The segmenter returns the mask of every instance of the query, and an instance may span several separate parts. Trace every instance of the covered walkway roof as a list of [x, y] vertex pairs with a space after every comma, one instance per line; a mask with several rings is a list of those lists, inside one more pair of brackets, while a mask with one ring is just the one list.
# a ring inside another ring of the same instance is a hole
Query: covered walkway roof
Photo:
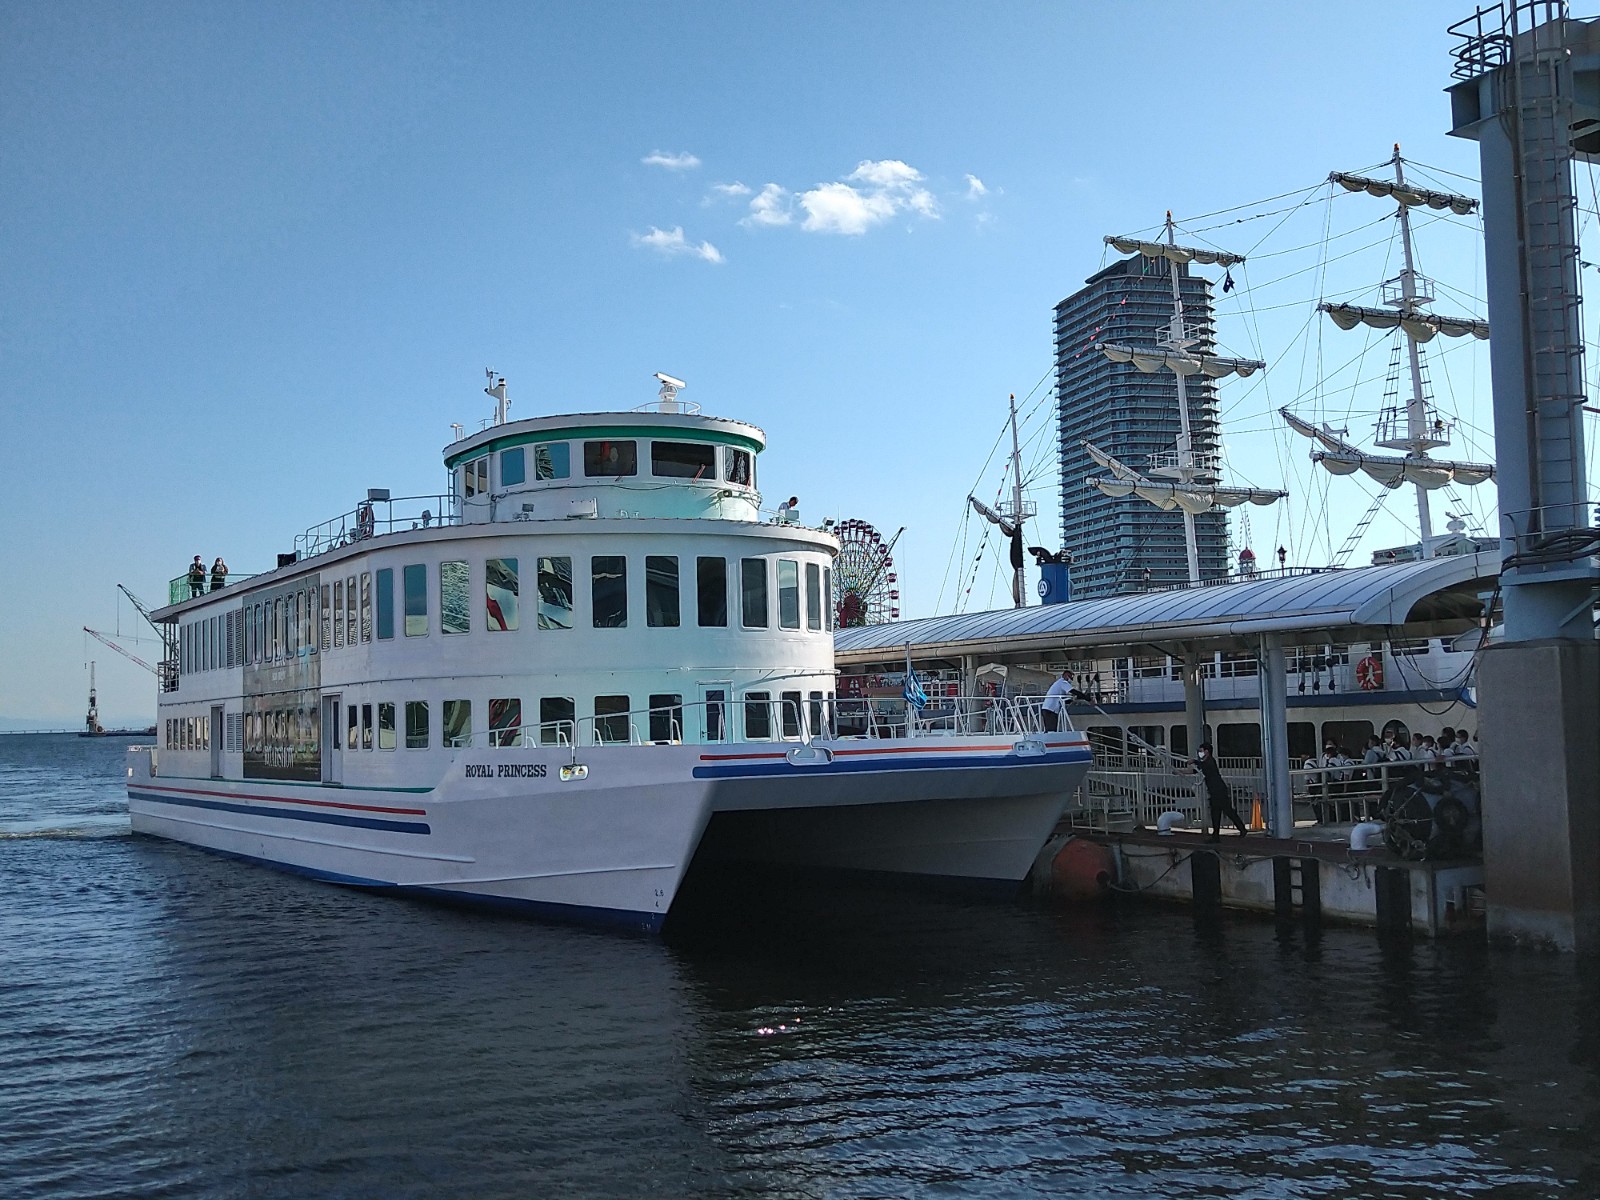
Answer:
[[1072, 603], [946, 616], [839, 630], [834, 639], [839, 664], [864, 664], [893, 659], [909, 645], [916, 656], [1000, 655], [1073, 649], [1111, 651], [1203, 641], [1210, 649], [1251, 648], [1261, 635], [1279, 634], [1286, 644], [1377, 640], [1406, 625], [1410, 635], [1459, 632], [1476, 622], [1482, 611], [1480, 593], [1492, 586], [1500, 568], [1498, 553], [1492, 551], [1408, 563], [1263, 578], [1251, 581], [1119, 596]]

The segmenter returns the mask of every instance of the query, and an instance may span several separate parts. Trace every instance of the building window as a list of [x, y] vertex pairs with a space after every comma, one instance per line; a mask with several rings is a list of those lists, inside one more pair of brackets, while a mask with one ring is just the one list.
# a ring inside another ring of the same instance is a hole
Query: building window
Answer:
[[470, 746], [472, 738], [471, 721], [471, 701], [466, 699], [444, 700], [442, 737], [444, 746], [452, 748]]
[[769, 623], [768, 588], [766, 561], [760, 558], [741, 559], [742, 577], [742, 625], [747, 628], [767, 628]]
[[425, 636], [428, 632], [428, 611], [427, 574], [425, 565], [413, 564], [404, 566], [403, 577], [405, 632], [406, 637]]
[[396, 746], [396, 705], [391, 702], [380, 702], [377, 707], [377, 749], [382, 750], [394, 750]]
[[716, 480], [716, 448], [708, 444], [678, 442], [652, 441], [651, 446], [652, 475], [662, 477]]
[[488, 456], [485, 455], [465, 463], [463, 468], [464, 496], [468, 498], [488, 493]]
[[570, 447], [567, 442], [541, 444], [535, 447], [535, 456], [536, 478], [540, 480], [563, 479], [570, 477]]
[[678, 627], [680, 623], [680, 595], [678, 558], [674, 556], [647, 556], [645, 560], [647, 627]]
[[806, 610], [806, 625], [809, 630], [817, 631], [822, 629], [822, 593], [820, 564], [815, 563], [805, 563]]
[[486, 627], [491, 631], [514, 631], [518, 629], [518, 605], [519, 593], [518, 562], [517, 558], [489, 558], [485, 564], [486, 604]]
[[752, 483], [752, 457], [749, 451], [730, 448], [726, 451], [725, 480], [734, 484], [749, 487]]
[[470, 579], [468, 565], [465, 561], [443, 561], [439, 566], [441, 605], [441, 631], [446, 634], [464, 634], [470, 631], [470, 612], [469, 595]]
[[549, 556], [538, 558], [538, 594], [537, 627], [541, 629], [572, 629], [573, 598], [571, 558], [567, 556]]
[[429, 710], [427, 701], [406, 701], [405, 718], [406, 724], [405, 743], [406, 749], [426, 749], [429, 745]]
[[681, 694], [651, 694], [649, 698], [649, 740], [653, 742], [682, 742], [683, 715]]
[[780, 559], [777, 565], [778, 577], [779, 623], [781, 629], [799, 630], [800, 626], [800, 602], [798, 564], [796, 560]]
[[586, 477], [616, 477], [633, 476], [637, 474], [637, 446], [635, 441], [617, 441], [605, 440], [584, 442], [584, 468]]
[[575, 703], [571, 697], [542, 697], [539, 706], [539, 739], [541, 745], [571, 744], [574, 739]]
[[515, 447], [500, 452], [500, 481], [502, 488], [523, 484], [526, 480], [525, 453], [523, 447]]
[[745, 735], [746, 740], [770, 740], [772, 735], [770, 692], [749, 692], [745, 694], [744, 711]]
[[376, 571], [376, 602], [377, 636], [381, 641], [394, 638], [393, 573], [392, 568], [383, 568]]
[[519, 698], [489, 699], [490, 745], [502, 747], [515, 747], [520, 743], [521, 705]]
[[727, 626], [727, 593], [726, 560], [719, 557], [699, 557], [697, 561], [697, 609], [699, 626], [722, 628]]
[[621, 628], [627, 625], [627, 599], [626, 558], [622, 556], [595, 556], [591, 558], [592, 600], [592, 625], [597, 628]]
[[630, 739], [629, 716], [630, 698], [624, 694], [595, 697], [595, 735], [597, 743], [627, 743]]

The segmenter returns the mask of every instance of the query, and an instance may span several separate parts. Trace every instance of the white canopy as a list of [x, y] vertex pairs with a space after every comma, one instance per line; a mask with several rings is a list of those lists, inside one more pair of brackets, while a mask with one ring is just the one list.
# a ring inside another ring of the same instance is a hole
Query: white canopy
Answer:
[[1452, 317], [1419, 311], [1407, 314], [1397, 309], [1373, 308], [1347, 304], [1323, 303], [1318, 306], [1342, 329], [1348, 330], [1362, 324], [1379, 329], [1401, 328], [1415, 341], [1428, 342], [1437, 334], [1458, 337], [1469, 333], [1481, 340], [1490, 337], [1489, 322], [1470, 318]]
[[1261, 361], [1227, 358], [1204, 354], [1189, 354], [1158, 347], [1138, 347], [1112, 343], [1101, 343], [1099, 349], [1113, 362], [1130, 362], [1143, 373], [1154, 373], [1164, 368], [1185, 376], [1200, 374], [1208, 378], [1220, 378], [1236, 374], [1241, 377], [1247, 377], [1266, 365]]
[[1353, 192], [1362, 191], [1377, 197], [1391, 197], [1401, 204], [1410, 207], [1422, 205], [1441, 211], [1448, 209], [1459, 215], [1468, 215], [1477, 210], [1478, 201], [1465, 196], [1419, 188], [1412, 185], [1338, 172], [1333, 172], [1328, 179]]
[[1244, 256], [1218, 250], [1173, 245], [1166, 243], [1145, 241], [1129, 237], [1107, 236], [1104, 241], [1120, 252], [1126, 254], [1137, 253], [1149, 258], [1163, 258], [1178, 264], [1194, 262], [1206, 265], [1220, 265], [1226, 267], [1246, 261]]
[[1319, 429], [1283, 408], [1279, 412], [1293, 430], [1316, 441], [1323, 449], [1312, 451], [1311, 458], [1334, 475], [1348, 475], [1361, 471], [1385, 487], [1394, 488], [1406, 482], [1431, 490], [1454, 482], [1473, 487], [1495, 477], [1495, 467], [1491, 464], [1432, 459], [1425, 456], [1389, 456], [1368, 454], [1326, 428]]

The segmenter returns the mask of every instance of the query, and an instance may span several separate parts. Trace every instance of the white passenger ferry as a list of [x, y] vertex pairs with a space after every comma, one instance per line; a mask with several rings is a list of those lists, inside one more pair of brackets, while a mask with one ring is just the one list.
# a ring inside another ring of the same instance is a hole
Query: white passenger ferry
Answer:
[[836, 538], [802, 524], [789, 505], [766, 518], [756, 486], [762, 430], [679, 402], [677, 381], [664, 376], [660, 400], [642, 410], [508, 420], [504, 379], [487, 390], [498, 401], [494, 420], [445, 447], [451, 494], [402, 502], [377, 489], [349, 514], [308, 531], [274, 571], [197, 595], [183, 578], [152, 618], [167, 634], [156, 746], [131, 750], [127, 788], [133, 829], [338, 882], [658, 930], [690, 868], [733, 861], [853, 869], [971, 884], [1018, 885], [1055, 825], [1091, 758], [1083, 733], [1038, 731], [1032, 711], [1000, 702], [948, 704], [845, 734], [835, 714], [832, 583]]

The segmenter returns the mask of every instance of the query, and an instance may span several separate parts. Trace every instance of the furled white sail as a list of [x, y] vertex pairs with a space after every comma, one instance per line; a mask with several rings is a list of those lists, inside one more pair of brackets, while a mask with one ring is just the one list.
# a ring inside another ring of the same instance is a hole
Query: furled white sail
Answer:
[[1447, 316], [1421, 311], [1407, 313], [1397, 309], [1367, 307], [1349, 304], [1323, 303], [1317, 307], [1326, 313], [1340, 329], [1349, 330], [1362, 324], [1379, 329], [1401, 328], [1415, 341], [1428, 342], [1437, 334], [1455, 337], [1471, 334], [1482, 341], [1490, 336], [1489, 323], [1483, 320]]
[[1110, 497], [1119, 498], [1134, 494], [1165, 511], [1182, 510], [1195, 515], [1217, 508], [1229, 508], [1248, 503], [1265, 506], [1285, 497], [1285, 492], [1272, 490], [1213, 486], [1201, 486], [1090, 476], [1084, 482]]
[[1280, 414], [1293, 430], [1316, 441], [1322, 448], [1311, 453], [1311, 458], [1334, 475], [1350, 475], [1360, 471], [1385, 487], [1393, 488], [1410, 482], [1427, 490], [1439, 489], [1453, 482], [1473, 487], [1494, 478], [1496, 468], [1491, 464], [1435, 459], [1420, 455], [1392, 456], [1367, 454], [1325, 427], [1319, 429], [1282, 407]]
[[1261, 361], [1222, 357], [1200, 353], [1184, 353], [1159, 347], [1130, 346], [1116, 343], [1101, 343], [1099, 347], [1109, 360], [1117, 362], [1130, 362], [1143, 373], [1155, 373], [1166, 368], [1186, 377], [1200, 374], [1213, 379], [1234, 375], [1246, 378], [1266, 365]]
[[1376, 197], [1389, 197], [1408, 207], [1424, 205], [1432, 209], [1442, 211], [1447, 209], [1459, 215], [1468, 215], [1477, 210], [1478, 201], [1461, 195], [1420, 188], [1415, 186], [1334, 171], [1328, 178], [1351, 192], [1364, 191]]
[[1118, 236], [1106, 236], [1104, 241], [1120, 252], [1126, 254], [1137, 253], [1149, 258], [1164, 258], [1172, 262], [1181, 264], [1193, 262], [1205, 265], [1219, 265], [1227, 267], [1246, 261], [1244, 256], [1219, 250], [1182, 246]]

